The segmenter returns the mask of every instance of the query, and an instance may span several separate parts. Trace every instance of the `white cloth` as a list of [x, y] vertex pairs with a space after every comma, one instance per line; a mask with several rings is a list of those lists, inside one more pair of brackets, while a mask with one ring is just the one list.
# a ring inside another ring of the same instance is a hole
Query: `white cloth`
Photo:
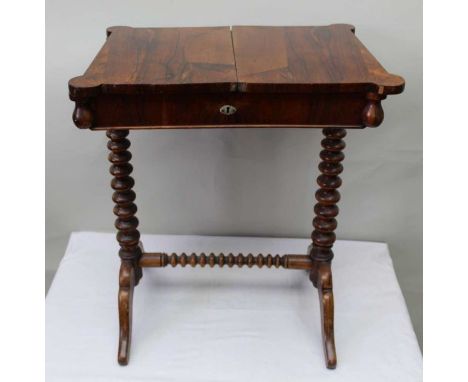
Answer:
[[[117, 364], [118, 325], [117, 300], [119, 262], [114, 234], [90, 233], [73, 233], [46, 300], [46, 380], [50, 382], [61, 381], [121, 381], [222, 382], [226, 381], [259, 382], [344, 381], [401, 382], [422, 381], [422, 358], [393, 268], [386, 243], [337, 241], [333, 269], [335, 304], [335, 333], [338, 362], [336, 370], [326, 369], [322, 350], [318, 296], [305, 271], [257, 268], [182, 268], [144, 269], [143, 278], [135, 289], [133, 309], [133, 334], [129, 366], [123, 367]], [[276, 253], [304, 253], [310, 240], [304, 239], [143, 235], [142, 240], [146, 251]]]

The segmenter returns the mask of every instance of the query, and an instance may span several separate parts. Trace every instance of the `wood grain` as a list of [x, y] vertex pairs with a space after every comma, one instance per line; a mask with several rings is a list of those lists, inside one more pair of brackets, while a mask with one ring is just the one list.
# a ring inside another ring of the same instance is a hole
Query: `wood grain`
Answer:
[[378, 62], [355, 35], [353, 26], [344, 24], [335, 24], [330, 26], [280, 27], [234, 26], [232, 32], [239, 85], [239, 91], [248, 92], [374, 92], [382, 95], [402, 93], [404, 87], [404, 81], [401, 77], [389, 74]]
[[372, 92], [382, 95], [401, 93], [404, 88], [404, 80], [399, 76], [389, 74], [370, 53], [354, 34], [354, 27], [343, 24], [313, 27], [284, 27], [234, 26], [231, 34], [230, 27], [155, 28], [108, 27], [108, 39], [84, 74], [69, 81], [70, 96], [73, 100], [100, 94], [140, 94], [198, 92]]
[[334, 302], [332, 278], [331, 266], [330, 262], [322, 262], [317, 264], [317, 287], [318, 291], [321, 316], [321, 324], [322, 340], [325, 358], [325, 364], [328, 369], [336, 369], [337, 359], [334, 332]]
[[174, 253], [155, 252], [151, 253], [143, 253], [139, 263], [140, 267], [165, 267], [169, 265], [175, 267], [179, 265], [183, 267], [190, 266], [192, 267], [199, 266], [203, 267], [208, 266], [212, 268], [216, 266], [222, 267], [226, 266], [230, 268], [236, 266], [240, 268], [244, 266], [251, 268], [255, 266], [260, 268], [264, 267], [269, 268], [273, 267], [278, 268], [310, 270], [312, 267], [312, 261], [309, 255], [302, 255], [288, 254], [284, 255], [260, 254], [255, 255], [251, 253], [245, 255], [241, 253], [235, 255], [231, 253], [226, 254], [222, 253], [216, 254], [212, 253], [208, 254], [202, 253], [198, 255], [194, 253], [189, 254], [185, 253], [178, 254]]
[[[356, 37], [353, 26], [342, 24], [318, 27], [232, 27], [169, 28], [108, 27], [106, 42], [84, 74], [69, 81], [69, 94], [75, 105], [73, 120], [76, 126], [83, 129], [106, 130], [109, 141], [114, 207], [121, 262], [118, 299], [120, 328], [118, 362], [125, 366], [129, 359], [131, 336], [133, 290], [142, 276], [142, 267], [191, 266], [270, 267], [308, 270], [310, 279], [318, 289], [322, 324], [322, 334], [327, 368], [336, 368], [336, 356], [334, 334], [334, 307], [331, 265], [337, 220], [341, 181], [345, 128], [376, 127], [382, 123], [384, 114], [381, 102], [389, 95], [403, 92], [405, 80], [387, 72]], [[320, 175], [317, 179], [320, 188], [316, 193], [315, 217], [313, 221], [312, 243], [306, 255], [200, 254], [144, 252], [140, 241], [133, 178], [128, 136], [130, 129], [285, 127], [323, 128]], [[222, 113], [229, 109], [235, 113]]]
[[[229, 27], [157, 28], [112, 27], [107, 29], [108, 39], [84, 74], [69, 81], [69, 94], [75, 105], [73, 120], [77, 127], [89, 129], [122, 129], [228, 127], [313, 127], [339, 126], [349, 128], [376, 127], [382, 123], [384, 115], [381, 102], [387, 95], [403, 92], [404, 80], [387, 72], [356, 37], [352, 26], [340, 24], [318, 27], [233, 27], [232, 32]], [[223, 104], [232, 106], [238, 111], [230, 116], [219, 113]]]
[[[189, 94], [120, 95], [114, 94], [102, 95], [89, 101], [89, 106], [93, 111], [93, 129], [121, 128], [139, 129], [152, 128], [156, 125], [160, 128], [199, 128], [236, 127], [243, 128], [252, 126], [259, 127], [283, 127], [287, 126], [304, 127], [332, 125], [338, 125], [357, 128], [363, 127], [362, 113], [368, 102], [365, 96], [357, 93], [349, 94], [294, 94], [228, 93], [223, 94], [203, 93], [195, 97]], [[235, 106], [237, 110], [233, 115], [225, 115], [220, 112], [220, 108], [225, 104]]]
[[118, 354], [117, 358], [120, 365], [124, 366], [128, 364], [130, 355], [132, 331], [133, 296], [135, 284], [135, 269], [130, 261], [124, 260], [121, 264], [119, 276], [118, 306], [119, 318], [119, 339]]
[[133, 170], [130, 160], [132, 156], [129, 150], [130, 142], [127, 138], [129, 132], [125, 130], [114, 131], [109, 129], [106, 134], [109, 139], [107, 147], [111, 151], [108, 158], [111, 163], [110, 172], [113, 176], [111, 183], [114, 192], [112, 198], [115, 203], [114, 213], [117, 217], [115, 224], [117, 231], [117, 240], [120, 246], [119, 255], [121, 259], [121, 264], [119, 278], [118, 306], [119, 314], [119, 336], [118, 359], [119, 364], [128, 365], [131, 343], [133, 291], [142, 276], [142, 270], [138, 263], [142, 253], [142, 247], [139, 240], [140, 234], [137, 228], [139, 223], [135, 215], [137, 208], [135, 201], [136, 196], [133, 190], [134, 180], [130, 175]]
[[137, 206], [135, 203], [136, 194], [132, 189], [135, 183], [134, 178], [130, 175], [133, 171], [133, 167], [130, 162], [132, 155], [128, 149], [131, 143], [127, 137], [129, 133], [128, 130], [109, 130], [106, 134], [109, 139], [107, 146], [110, 151], [108, 159], [111, 163], [110, 172], [113, 176], [111, 186], [114, 191], [112, 198], [115, 204], [113, 211], [116, 216], [115, 227], [117, 230], [117, 240], [120, 246], [119, 255], [122, 260], [132, 262], [135, 268], [136, 284], [137, 284], [142, 275], [141, 269], [138, 265], [138, 261], [141, 256], [140, 239], [140, 233], [138, 229], [139, 222], [136, 216]]
[[69, 83], [70, 97], [74, 99], [109, 93], [128, 94], [199, 91], [209, 92], [214, 91], [225, 92], [236, 88], [237, 80], [230, 28], [226, 27], [170, 28], [146, 28], [112, 27], [107, 29], [108, 37], [105, 43], [83, 76], [72, 78]]
[[322, 336], [326, 366], [331, 369], [335, 368], [337, 361], [334, 336], [334, 307], [331, 262], [334, 256], [332, 248], [336, 239], [335, 230], [337, 226], [337, 217], [339, 210], [337, 204], [341, 197], [338, 189], [342, 183], [340, 176], [343, 170], [342, 162], [345, 158], [343, 151], [346, 145], [343, 139], [347, 134], [344, 128], [326, 128], [322, 130], [325, 137], [321, 142], [323, 149], [320, 153], [321, 160], [319, 167], [321, 174], [317, 179], [319, 188], [315, 194], [317, 202], [314, 209], [316, 215], [313, 221], [314, 230], [311, 235], [312, 243], [308, 250], [313, 263], [310, 273], [310, 279], [317, 288], [319, 293], [319, 301], [321, 314]]

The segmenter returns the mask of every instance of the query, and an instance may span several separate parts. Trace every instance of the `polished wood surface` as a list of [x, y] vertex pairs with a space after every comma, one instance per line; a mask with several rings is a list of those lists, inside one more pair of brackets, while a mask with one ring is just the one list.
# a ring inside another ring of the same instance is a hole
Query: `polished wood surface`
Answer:
[[119, 274], [118, 308], [119, 316], [119, 335], [118, 354], [117, 359], [119, 364], [124, 366], [128, 364], [131, 345], [132, 325], [133, 298], [134, 288], [136, 283], [135, 268], [129, 261], [122, 261]]
[[137, 211], [137, 207], [135, 203], [136, 194], [132, 189], [135, 183], [131, 175], [133, 171], [133, 167], [130, 162], [132, 155], [128, 149], [130, 146], [130, 142], [127, 138], [129, 132], [124, 130], [117, 131], [109, 130], [106, 135], [109, 139], [107, 146], [110, 151], [108, 158], [111, 163], [109, 172], [114, 176], [110, 184], [114, 191], [112, 198], [115, 204], [113, 212], [117, 217], [115, 221], [115, 226], [117, 230], [117, 240], [120, 246], [119, 256], [124, 261], [130, 261], [136, 269], [136, 284], [141, 277], [141, 270], [138, 266], [138, 261], [141, 256], [140, 237], [140, 233], [137, 228], [140, 223], [135, 215]]
[[[337, 365], [334, 332], [334, 304], [331, 266], [340, 195], [338, 189], [342, 183], [340, 176], [343, 168], [346, 128], [378, 127], [384, 120], [382, 102], [388, 95], [400, 93], [404, 88], [404, 79], [387, 72], [356, 37], [352, 26], [343, 23], [319, 27], [257, 27], [147, 28], [113, 27], [107, 29], [107, 41], [84, 74], [69, 81], [69, 96], [74, 103], [73, 120], [78, 128], [107, 131], [110, 154], [115, 221], [121, 261], [118, 298], [119, 320], [119, 339], [118, 362], [122, 365], [128, 364], [131, 339], [133, 291], [142, 276], [143, 268], [172, 266], [284, 268], [306, 270], [319, 295], [322, 337], [326, 366], [331, 369]], [[140, 241], [131, 161], [129, 130], [140, 129], [248, 128], [250, 127], [322, 128], [324, 136], [320, 158], [318, 184], [311, 242], [306, 254], [225, 254], [145, 252]]]
[[276, 27], [242, 26], [226, 27], [160, 28], [111, 27], [107, 29], [108, 39], [84, 74], [69, 81], [71, 97], [78, 98], [102, 93], [109, 94], [132, 94], [198, 91], [196, 92], [248, 92], [252, 91], [271, 92], [373, 92], [383, 95], [400, 93], [404, 88], [404, 80], [399, 76], [389, 74], [355, 36], [353, 25], [336, 24], [319, 27]]
[[221, 268], [225, 266], [231, 268], [235, 266], [240, 268], [244, 266], [249, 268], [256, 267], [295, 269], [311, 270], [312, 266], [312, 261], [309, 255], [299, 255], [289, 254], [283, 255], [261, 254], [255, 255], [250, 253], [246, 255], [240, 253], [236, 255], [230, 253], [225, 255], [224, 253], [216, 254], [212, 253], [208, 254], [202, 253], [198, 255], [194, 253], [189, 254], [183, 253], [179, 254], [173, 253], [153, 252], [155, 253], [143, 253], [138, 264], [142, 267], [165, 267], [169, 265], [173, 267], [180, 266], [184, 267], [189, 266], [194, 267], [198, 266], [203, 267], [207, 266], [211, 268], [217, 266]]
[[332, 261], [333, 255], [331, 248], [336, 239], [334, 231], [337, 226], [337, 222], [336, 218], [339, 211], [337, 204], [341, 197], [338, 188], [342, 185], [342, 180], [339, 175], [343, 170], [343, 166], [341, 163], [344, 159], [344, 155], [343, 151], [346, 145], [343, 139], [347, 134], [345, 129], [341, 128], [326, 128], [322, 130], [325, 137], [321, 142], [323, 149], [320, 153], [320, 157], [322, 160], [319, 164], [319, 170], [321, 173], [317, 179], [319, 187], [315, 194], [317, 202], [314, 208], [315, 216], [313, 223], [314, 230], [311, 235], [312, 243], [310, 254], [315, 261]]
[[310, 274], [310, 279], [318, 290], [321, 315], [322, 337], [326, 364], [328, 368], [332, 369], [336, 367], [337, 360], [334, 335], [334, 308], [331, 263], [334, 255], [332, 249], [334, 243], [336, 239], [335, 230], [337, 226], [336, 218], [339, 212], [337, 204], [341, 197], [338, 188], [342, 185], [342, 180], [339, 175], [344, 171], [341, 163], [344, 159], [343, 151], [346, 145], [343, 139], [347, 134], [344, 128], [324, 128], [323, 132], [324, 138], [321, 142], [323, 149], [320, 153], [319, 171], [321, 172], [317, 179], [319, 187], [315, 194], [317, 202], [314, 208], [315, 216], [313, 223], [314, 230], [311, 235], [312, 243], [309, 248], [309, 254], [312, 260], [313, 264]]
[[132, 189], [134, 185], [134, 180], [130, 175], [133, 170], [130, 160], [132, 156], [129, 150], [130, 142], [127, 138], [129, 132], [125, 130], [115, 131], [109, 130], [106, 135], [109, 139], [107, 147], [111, 151], [108, 158], [111, 163], [110, 172], [113, 176], [111, 186], [114, 190], [112, 198], [115, 203], [114, 213], [117, 217], [115, 224], [117, 231], [117, 240], [120, 246], [119, 255], [121, 259], [121, 264], [119, 278], [118, 304], [119, 308], [119, 336], [118, 359], [119, 364], [128, 365], [131, 341], [133, 291], [142, 276], [142, 270], [139, 264], [139, 260], [142, 254], [142, 247], [139, 240], [140, 234], [137, 228], [139, 223], [136, 215], [137, 207], [134, 201], [136, 197], [135, 193]]
[[331, 266], [331, 262], [318, 262], [316, 266], [316, 273], [317, 277], [316, 282], [319, 296], [319, 300], [321, 317], [321, 326], [322, 340], [325, 357], [325, 361], [327, 369], [335, 369], [337, 364], [337, 360], [335, 344], [334, 329], [334, 303], [332, 277]]
[[[250, 127], [265, 128], [282, 128], [287, 127], [306, 128], [341, 125], [350, 128], [363, 128], [363, 112], [369, 102], [365, 96], [353, 93], [348, 95], [342, 94], [313, 94], [306, 96], [302, 94], [284, 94], [280, 96], [275, 94], [249, 93], [245, 94], [237, 93], [226, 93], [224, 94], [206, 94], [194, 97], [189, 94], [148, 95], [142, 96], [137, 95], [129, 97], [124, 95], [103, 95], [94, 99], [93, 130], [107, 130], [109, 126], [116, 129], [152, 129], [156, 126], [161, 129], [208, 128], [246, 128]], [[223, 115], [219, 109], [224, 105], [234, 105], [238, 110], [232, 115]]]
[[107, 28], [107, 40], [89, 67], [83, 75], [70, 80], [69, 85], [71, 98], [81, 98], [101, 94], [154, 94], [170, 92], [184, 93], [188, 91], [205, 92], [215, 91], [224, 92], [235, 89], [237, 81], [231, 35], [229, 27], [167, 28], [135, 28], [119, 26]]
[[[384, 120], [381, 102], [388, 95], [403, 92], [404, 80], [387, 72], [356, 37], [352, 25], [335, 24], [321, 27], [233, 27], [232, 31], [227, 27], [181, 28], [143, 28], [115, 27], [109, 28], [107, 41], [84, 74], [69, 81], [69, 94], [75, 105], [73, 120], [78, 127], [96, 130], [105, 129], [230, 128], [265, 127], [297, 127], [304, 128], [334, 126], [350, 128], [376, 127]], [[228, 116], [220, 112], [225, 104], [236, 111]]]
[[239, 85], [239, 91], [248, 92], [348, 92], [374, 92], [381, 95], [402, 93], [405, 81], [399, 76], [389, 74], [378, 62], [355, 35], [353, 26], [344, 24], [333, 25], [314, 27], [309, 26], [293, 27], [234, 26], [232, 32]]

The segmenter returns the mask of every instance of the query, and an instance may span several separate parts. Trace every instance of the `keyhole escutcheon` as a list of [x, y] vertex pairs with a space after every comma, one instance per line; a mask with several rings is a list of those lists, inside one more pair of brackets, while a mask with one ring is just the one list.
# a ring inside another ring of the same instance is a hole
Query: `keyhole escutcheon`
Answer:
[[224, 105], [220, 108], [220, 112], [225, 115], [233, 115], [237, 110], [234, 106], [230, 105]]

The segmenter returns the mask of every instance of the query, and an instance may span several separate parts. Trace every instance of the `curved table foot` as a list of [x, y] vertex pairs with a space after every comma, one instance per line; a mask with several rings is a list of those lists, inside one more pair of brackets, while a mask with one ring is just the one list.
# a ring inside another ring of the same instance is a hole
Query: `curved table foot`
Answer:
[[333, 326], [334, 318], [333, 291], [333, 287], [331, 270], [331, 266], [329, 262], [315, 262], [316, 265], [310, 273], [310, 279], [319, 292], [320, 311], [322, 332], [323, 349], [325, 354], [325, 363], [328, 369], [334, 369], [336, 365], [335, 335]]
[[321, 321], [322, 337], [325, 356], [325, 360], [327, 368], [332, 369], [336, 368], [337, 360], [335, 347], [334, 330], [334, 304], [332, 284], [332, 276], [330, 263], [319, 263], [317, 266], [316, 281], [316, 285], [318, 289], [321, 315]]
[[119, 323], [120, 329], [119, 336], [118, 363], [121, 365], [127, 365], [129, 360], [130, 347], [131, 343], [132, 319], [132, 312], [133, 292], [135, 284], [135, 269], [131, 262], [123, 261], [121, 265], [119, 277], [118, 307], [119, 311]]

